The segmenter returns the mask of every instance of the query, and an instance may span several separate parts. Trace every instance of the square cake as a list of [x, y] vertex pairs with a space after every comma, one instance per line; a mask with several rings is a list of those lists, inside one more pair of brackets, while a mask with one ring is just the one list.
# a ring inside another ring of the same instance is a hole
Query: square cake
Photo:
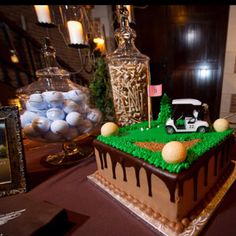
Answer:
[[[223, 132], [210, 131], [206, 133], [194, 133], [166, 134], [164, 127], [154, 122], [149, 130], [147, 121], [137, 124], [120, 128], [119, 134], [114, 135], [107, 137], [101, 135], [93, 142], [95, 150], [97, 169], [95, 175], [96, 179], [113, 191], [133, 203], [146, 213], [157, 219], [163, 224], [167, 226], [173, 231], [178, 233], [182, 232], [211, 199], [230, 174], [233, 168], [230, 154], [234, 140], [233, 129], [228, 129]], [[186, 160], [180, 163], [170, 164], [165, 162], [162, 157], [161, 150], [166, 143], [175, 140], [179, 141], [186, 147], [187, 153]]]

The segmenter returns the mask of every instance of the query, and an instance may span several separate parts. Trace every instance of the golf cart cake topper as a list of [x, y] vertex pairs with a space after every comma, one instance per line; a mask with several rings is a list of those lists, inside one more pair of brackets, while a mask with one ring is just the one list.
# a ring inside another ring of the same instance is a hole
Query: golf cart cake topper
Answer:
[[205, 120], [205, 116], [208, 112], [208, 105], [196, 99], [193, 99], [190, 98], [186, 99], [176, 99], [172, 100], [172, 105], [173, 109], [172, 116], [167, 120], [165, 125], [167, 133], [171, 134], [175, 132], [200, 132], [204, 133], [208, 131], [209, 127], [209, 123]]

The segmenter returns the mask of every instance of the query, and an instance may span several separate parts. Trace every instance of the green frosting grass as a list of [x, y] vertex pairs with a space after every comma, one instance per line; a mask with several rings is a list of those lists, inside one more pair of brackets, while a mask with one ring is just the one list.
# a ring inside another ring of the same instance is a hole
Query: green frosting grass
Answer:
[[[101, 135], [96, 138], [100, 141], [122, 151], [147, 162], [155, 166], [168, 171], [172, 173], [179, 173], [183, 170], [189, 168], [193, 162], [203, 155], [205, 152], [216, 146], [226, 138], [232, 134], [233, 129], [229, 129], [223, 132], [216, 132], [212, 131], [205, 133], [183, 133], [167, 134], [163, 125], [159, 125], [157, 121], [152, 121], [150, 130], [148, 127], [148, 122], [144, 122], [120, 128], [119, 135], [114, 135], [109, 137], [105, 137]], [[171, 164], [164, 161], [161, 154], [161, 151], [154, 152], [144, 148], [139, 147], [134, 144], [136, 142], [151, 142], [166, 143], [172, 141], [188, 141], [194, 139], [201, 139], [201, 141], [197, 143], [190, 148], [187, 149], [187, 157], [185, 161], [181, 163]]]

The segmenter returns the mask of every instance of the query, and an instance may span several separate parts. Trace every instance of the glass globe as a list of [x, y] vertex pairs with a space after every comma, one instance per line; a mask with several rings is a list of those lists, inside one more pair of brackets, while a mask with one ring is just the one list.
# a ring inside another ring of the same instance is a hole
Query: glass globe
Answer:
[[50, 40], [47, 37], [42, 51], [46, 67], [36, 71], [37, 81], [30, 84], [17, 90], [17, 95], [21, 103], [22, 109], [20, 117], [21, 121], [21, 125], [24, 137], [33, 140], [44, 142], [59, 142], [68, 143], [84, 135], [88, 136], [95, 129], [99, 126], [102, 117], [101, 112], [90, 104], [89, 89], [71, 81], [69, 72], [58, 67], [56, 61], [56, 53], [54, 48], [51, 44]]

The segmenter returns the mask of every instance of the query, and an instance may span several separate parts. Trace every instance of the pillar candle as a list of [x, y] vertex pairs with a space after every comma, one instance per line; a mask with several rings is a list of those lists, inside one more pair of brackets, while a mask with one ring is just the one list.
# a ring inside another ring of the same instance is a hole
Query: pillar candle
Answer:
[[72, 44], [84, 44], [83, 34], [83, 30], [82, 25], [80, 22], [76, 21], [68, 21], [67, 24], [69, 35], [71, 45]]
[[34, 5], [35, 10], [37, 15], [38, 21], [38, 22], [43, 23], [51, 23], [51, 18], [50, 14], [49, 7], [48, 5]]

